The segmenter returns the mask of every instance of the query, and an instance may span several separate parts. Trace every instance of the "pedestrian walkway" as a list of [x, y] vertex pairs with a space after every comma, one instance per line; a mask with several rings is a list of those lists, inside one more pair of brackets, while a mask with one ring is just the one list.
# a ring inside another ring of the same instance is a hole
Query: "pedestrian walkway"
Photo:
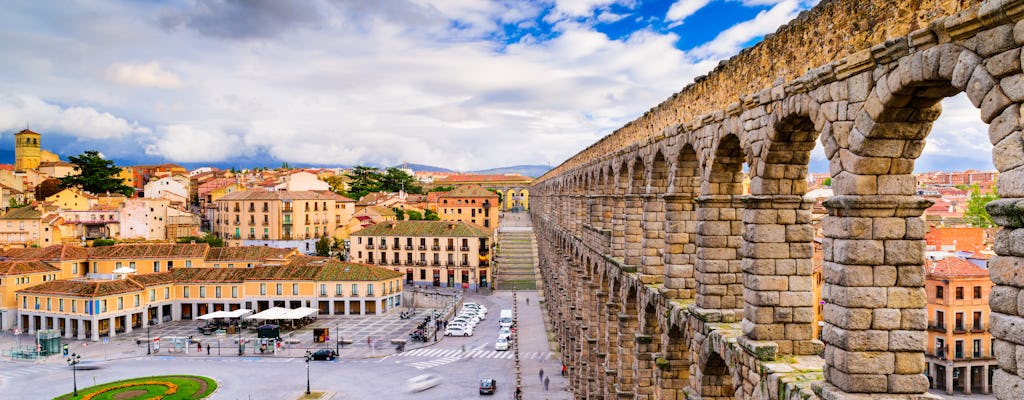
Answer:
[[528, 214], [522, 213], [504, 213], [498, 233], [498, 244], [497, 261], [495, 275], [498, 290], [533, 290], [537, 288], [534, 254], [534, 237]]
[[[432, 357], [481, 358], [504, 359], [513, 359], [515, 354], [511, 351], [473, 350], [465, 353], [458, 349], [442, 349], [423, 348], [395, 354], [394, 357]], [[547, 359], [551, 358], [552, 353], [548, 352], [520, 352], [520, 359]]]

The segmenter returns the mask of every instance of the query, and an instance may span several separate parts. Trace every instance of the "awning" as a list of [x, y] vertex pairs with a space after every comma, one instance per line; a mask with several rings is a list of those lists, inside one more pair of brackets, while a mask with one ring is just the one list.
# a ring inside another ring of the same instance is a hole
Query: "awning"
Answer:
[[300, 307], [296, 309], [289, 309], [281, 307], [274, 307], [258, 313], [244, 318], [246, 319], [265, 320], [292, 320], [307, 317], [316, 314], [318, 310], [314, 308], [304, 307]]
[[202, 320], [207, 320], [219, 318], [239, 318], [245, 315], [252, 313], [252, 310], [242, 308], [244, 309], [240, 309], [232, 311], [217, 311], [210, 313], [197, 317], [197, 319]]
[[134, 268], [126, 267], [121, 267], [114, 270], [113, 269], [113, 273], [118, 274], [123, 274], [136, 273], [136, 271]]

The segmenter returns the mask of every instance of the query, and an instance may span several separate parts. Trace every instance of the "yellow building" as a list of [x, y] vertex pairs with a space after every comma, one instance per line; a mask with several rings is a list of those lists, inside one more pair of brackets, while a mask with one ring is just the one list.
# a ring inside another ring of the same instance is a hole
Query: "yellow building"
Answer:
[[36, 169], [39, 165], [41, 161], [41, 153], [40, 134], [29, 129], [25, 129], [15, 134], [15, 170], [22, 171], [32, 169]]
[[78, 189], [66, 188], [44, 199], [44, 201], [52, 204], [63, 210], [74, 211], [88, 211], [93, 205], [98, 203], [97, 197], [91, 194], [86, 193]]
[[355, 201], [328, 191], [268, 191], [254, 190], [230, 193], [215, 201], [216, 210], [213, 221], [213, 233], [222, 238], [231, 246], [244, 245], [264, 245], [274, 247], [296, 248], [306, 253], [315, 252], [315, 242], [322, 237], [334, 235], [337, 229], [346, 225], [354, 210]]
[[438, 287], [458, 287], [475, 290], [479, 287], [489, 287], [491, 276], [489, 253], [491, 230], [465, 222], [447, 221], [391, 221], [370, 226], [352, 234], [350, 241], [350, 255], [354, 262], [382, 265], [404, 274], [405, 282]]
[[498, 217], [500, 204], [498, 195], [479, 186], [469, 185], [467, 186], [459, 186], [451, 191], [438, 196], [437, 207], [440, 218], [445, 221], [460, 221], [478, 225], [488, 228], [498, 227]]
[[64, 219], [55, 213], [47, 213], [38, 208], [27, 206], [18, 208], [9, 209], [4, 215], [0, 216], [0, 245], [13, 247], [44, 246], [61, 243], [63, 237], [61, 228]]
[[925, 288], [927, 293], [928, 337], [926, 344], [927, 375], [931, 378], [932, 388], [944, 390], [951, 395], [956, 391], [967, 394], [977, 391], [987, 394], [991, 391], [992, 374], [997, 367], [993, 346], [993, 341], [986, 322], [990, 320], [989, 294], [993, 285], [987, 269], [982, 268], [968, 260], [957, 257], [948, 257], [926, 266]]
[[297, 256], [296, 251], [260, 247], [210, 248], [204, 244], [146, 245], [119, 245], [84, 249], [71, 246], [52, 246], [48, 248], [8, 250], [0, 254], [6, 260], [0, 263], [0, 297], [0, 322], [5, 330], [15, 325], [31, 333], [39, 329], [57, 329], [67, 338], [99, 340], [100, 336], [112, 336], [171, 320], [193, 319], [208, 312], [247, 309], [262, 311], [275, 306], [316, 308], [322, 314], [380, 314], [400, 305], [403, 286], [400, 273], [379, 267], [341, 262], [334, 259]]

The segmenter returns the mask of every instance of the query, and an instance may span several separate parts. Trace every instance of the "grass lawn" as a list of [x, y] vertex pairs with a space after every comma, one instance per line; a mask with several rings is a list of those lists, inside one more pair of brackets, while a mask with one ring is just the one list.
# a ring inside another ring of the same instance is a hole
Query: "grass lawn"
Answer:
[[121, 400], [148, 399], [162, 395], [164, 400], [204, 399], [216, 390], [217, 384], [212, 379], [200, 376], [180, 375], [171, 375], [169, 376], [150, 376], [112, 382], [78, 390], [79, 396], [74, 396], [70, 393], [54, 398], [54, 400]]

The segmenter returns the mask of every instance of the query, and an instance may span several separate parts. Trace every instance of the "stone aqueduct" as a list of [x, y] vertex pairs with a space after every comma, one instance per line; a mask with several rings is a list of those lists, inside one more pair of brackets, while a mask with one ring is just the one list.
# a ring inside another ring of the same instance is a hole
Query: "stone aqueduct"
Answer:
[[[532, 212], [549, 313], [554, 322], [575, 395], [580, 398], [709, 399], [797, 399], [926, 398], [925, 351], [927, 316], [923, 267], [925, 225], [919, 217], [930, 202], [915, 196], [913, 165], [940, 110], [940, 99], [964, 92], [988, 125], [1001, 198], [988, 208], [1001, 227], [989, 267], [993, 281], [990, 324], [1000, 369], [994, 374], [994, 392], [999, 399], [1024, 399], [1024, 295], [1024, 202], [1024, 143], [1022, 135], [1024, 0], [966, 1], [930, 0], [835, 0], [822, 2], [752, 48], [747, 49], [632, 122], [589, 147], [539, 179], [531, 188]], [[827, 201], [823, 226], [824, 324], [821, 342], [812, 337], [812, 232], [809, 203], [803, 200], [809, 153], [818, 140], [830, 161], [835, 196]], [[743, 195], [744, 164], [750, 172], [749, 195]]]

